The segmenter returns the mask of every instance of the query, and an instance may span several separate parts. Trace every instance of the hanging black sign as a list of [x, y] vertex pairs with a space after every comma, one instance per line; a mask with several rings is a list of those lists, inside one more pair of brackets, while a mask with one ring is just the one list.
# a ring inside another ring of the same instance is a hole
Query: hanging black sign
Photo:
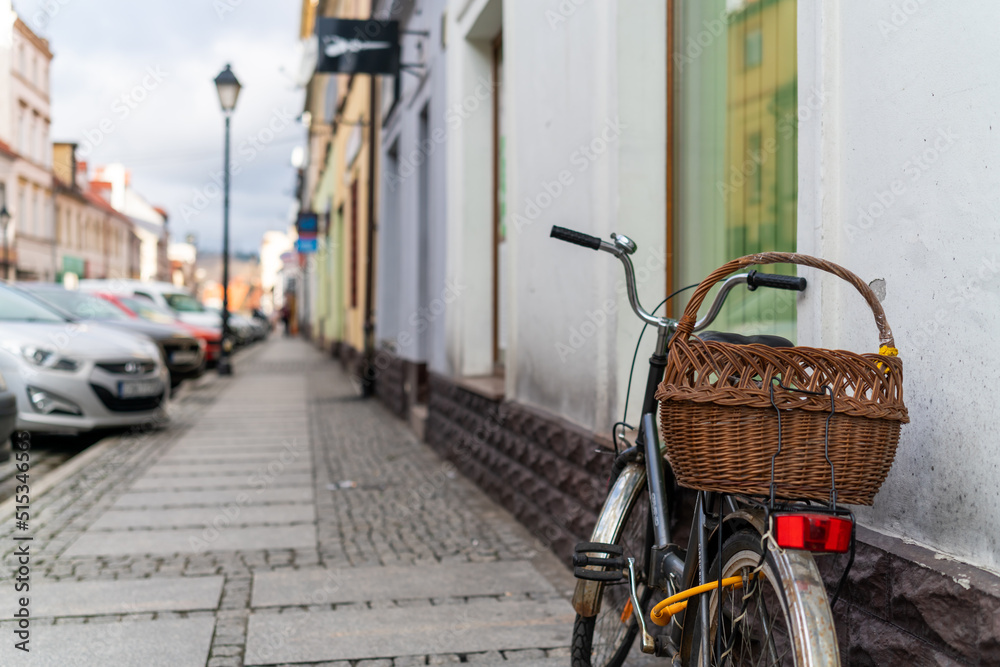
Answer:
[[347, 20], [332, 18], [318, 18], [316, 24], [319, 54], [316, 71], [326, 73], [355, 73], [396, 75], [399, 70], [400, 53], [397, 21], [361, 20]]

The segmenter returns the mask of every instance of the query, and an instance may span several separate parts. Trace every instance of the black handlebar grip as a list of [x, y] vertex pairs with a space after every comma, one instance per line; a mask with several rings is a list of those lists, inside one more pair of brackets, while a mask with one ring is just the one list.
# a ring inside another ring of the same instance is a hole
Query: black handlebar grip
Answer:
[[595, 250], [601, 249], [601, 239], [593, 236], [558, 226], [553, 226], [551, 230], [550, 237], [578, 245]]
[[755, 270], [748, 273], [747, 281], [748, 287], [751, 291], [759, 287], [768, 287], [778, 289], [797, 291], [805, 291], [807, 284], [806, 279], [802, 277], [761, 273]]

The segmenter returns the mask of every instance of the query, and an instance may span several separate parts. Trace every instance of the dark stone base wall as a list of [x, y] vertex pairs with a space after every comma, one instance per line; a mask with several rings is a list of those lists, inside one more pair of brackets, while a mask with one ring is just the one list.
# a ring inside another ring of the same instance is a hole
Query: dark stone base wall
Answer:
[[382, 350], [376, 353], [374, 362], [375, 368], [375, 392], [381, 402], [397, 417], [404, 420], [408, 419], [408, 402], [405, 390], [406, 370], [406, 361], [386, 351]]
[[356, 383], [360, 383], [362, 368], [363, 356], [361, 352], [345, 342], [339, 341], [332, 344], [332, 356], [338, 359], [344, 369]]
[[[611, 457], [594, 451], [603, 448], [592, 435], [555, 417], [516, 403], [495, 401], [465, 389], [448, 378], [431, 374], [426, 440], [524, 524], [545, 545], [568, 564], [574, 543], [588, 539], [604, 498]], [[1000, 577], [962, 564], [938, 558], [932, 552], [860, 527], [856, 560], [834, 613], [844, 666], [913, 667], [951, 665], [1000, 665]], [[817, 560], [831, 593], [846, 564], [847, 556], [818, 556]]]
[[[859, 542], [854, 563], [840, 600], [834, 608], [843, 664], [856, 666], [898, 665], [1000, 665], [1000, 578], [962, 563], [940, 559], [934, 552], [866, 529], [859, 529]], [[842, 573], [847, 556], [816, 558], [831, 590]]]
[[585, 431], [519, 404], [494, 401], [467, 390], [448, 379], [431, 373], [429, 377], [429, 396], [426, 441], [522, 522], [543, 545], [549, 548], [568, 563], [575, 543], [588, 539], [604, 499], [611, 456], [594, 451], [603, 448]]

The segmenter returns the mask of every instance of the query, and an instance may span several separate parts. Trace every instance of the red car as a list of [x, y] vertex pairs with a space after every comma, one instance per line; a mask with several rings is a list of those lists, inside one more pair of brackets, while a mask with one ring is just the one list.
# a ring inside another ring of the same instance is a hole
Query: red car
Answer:
[[162, 308], [150, 300], [134, 296], [111, 293], [95, 292], [94, 296], [98, 296], [115, 305], [131, 317], [161, 323], [174, 325], [184, 329], [205, 342], [205, 359], [208, 367], [214, 367], [217, 363], [221, 350], [222, 331], [188, 324], [178, 319], [173, 313]]

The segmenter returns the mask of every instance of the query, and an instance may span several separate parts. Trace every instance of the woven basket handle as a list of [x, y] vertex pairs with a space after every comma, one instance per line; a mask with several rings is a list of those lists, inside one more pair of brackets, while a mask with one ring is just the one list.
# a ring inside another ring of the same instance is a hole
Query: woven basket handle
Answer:
[[747, 266], [786, 263], [807, 266], [822, 270], [837, 276], [851, 284], [865, 299], [873, 313], [880, 336], [880, 345], [895, 348], [892, 332], [886, 320], [883, 308], [869, 286], [854, 273], [834, 263], [804, 254], [777, 252], [765, 252], [734, 259], [720, 267], [707, 276], [699, 285], [688, 304], [677, 328], [677, 335], [687, 338], [691, 335], [696, 321], [698, 311], [704, 299], [715, 284], [729, 275]]

